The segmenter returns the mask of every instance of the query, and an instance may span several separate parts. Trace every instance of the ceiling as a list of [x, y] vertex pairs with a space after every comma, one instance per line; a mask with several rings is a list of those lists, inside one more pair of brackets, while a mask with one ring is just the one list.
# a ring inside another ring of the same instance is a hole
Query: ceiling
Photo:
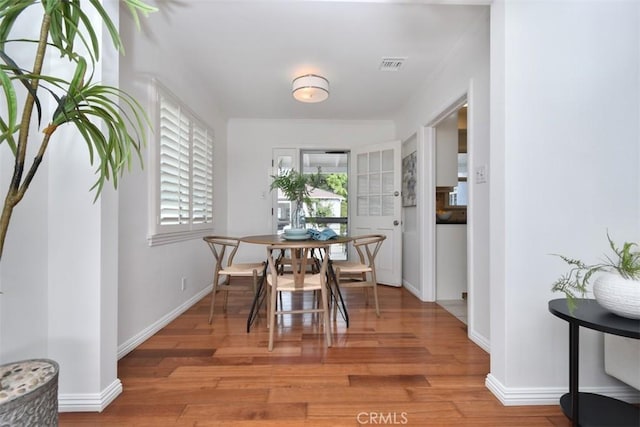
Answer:
[[[473, 5], [427, 4], [422, 1], [292, 1], [274, 0], [250, 1], [187, 0], [181, 1], [157, 2], [161, 11], [145, 21], [145, 28], [163, 49], [163, 54], [193, 70], [204, 93], [230, 118], [301, 119], [338, 119], [359, 120], [390, 119], [438, 67], [468, 28], [485, 18], [488, 8], [482, 0], [468, 1]], [[307, 73], [320, 74], [330, 81], [330, 95], [327, 101], [316, 104], [305, 104], [294, 100], [291, 94], [291, 83], [294, 78]], [[383, 58], [406, 58], [399, 70], [382, 72], [379, 68]]]

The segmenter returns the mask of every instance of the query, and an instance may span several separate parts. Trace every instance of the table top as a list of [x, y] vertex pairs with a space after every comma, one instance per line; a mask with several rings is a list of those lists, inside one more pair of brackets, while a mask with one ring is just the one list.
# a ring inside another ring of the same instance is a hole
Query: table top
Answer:
[[283, 235], [273, 234], [271, 235], [256, 235], [241, 237], [240, 239], [242, 242], [267, 245], [288, 245], [292, 244], [310, 247], [317, 247], [324, 246], [328, 244], [335, 244], [346, 243], [352, 240], [352, 238], [348, 236], [339, 236], [325, 241], [315, 240], [310, 238], [303, 240], [288, 240], [283, 237]]
[[574, 322], [581, 326], [595, 330], [626, 337], [640, 339], [640, 319], [631, 319], [619, 316], [605, 309], [599, 305], [595, 299], [576, 299], [576, 308], [574, 312], [570, 314], [565, 298], [550, 300], [548, 306], [551, 313], [569, 322]]

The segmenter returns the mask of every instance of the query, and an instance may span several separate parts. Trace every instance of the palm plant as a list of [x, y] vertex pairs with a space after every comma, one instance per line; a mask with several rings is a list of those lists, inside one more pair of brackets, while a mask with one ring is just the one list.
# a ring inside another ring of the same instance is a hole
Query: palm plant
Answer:
[[[121, 53], [125, 52], [117, 29], [99, 0], [0, 0], [0, 82], [6, 107], [0, 116], [0, 142], [9, 147], [15, 159], [13, 170], [0, 218], [0, 259], [2, 254], [10, 220], [15, 207], [23, 198], [41, 164], [48, 146], [57, 129], [64, 124], [73, 124], [88, 146], [90, 164], [98, 163], [96, 170], [97, 179], [92, 188], [97, 199], [106, 181], [111, 180], [115, 189], [125, 168], [130, 168], [134, 152], [142, 163], [140, 151], [146, 142], [146, 131], [149, 121], [142, 107], [136, 100], [120, 89], [93, 81], [95, 66], [100, 57], [98, 35], [86, 11], [91, 7], [97, 12], [109, 34], [114, 46]], [[33, 18], [25, 17], [27, 8], [38, 7], [42, 8], [39, 38], [29, 39], [11, 37], [15, 24]], [[47, 55], [56, 55], [69, 61], [73, 72], [68, 75], [54, 67], [51, 75], [44, 72]], [[139, 14], [146, 15], [156, 9], [139, 0], [121, 0], [127, 5], [139, 29]], [[33, 65], [19, 64], [9, 52], [23, 52], [34, 46]], [[57, 106], [49, 118], [43, 117], [43, 95], [52, 97]], [[30, 164], [26, 164], [27, 146], [32, 143], [39, 143], [36, 156]], [[41, 135], [30, 135], [34, 110], [37, 127], [43, 131]]]
[[311, 202], [310, 195], [310, 181], [309, 177], [299, 172], [294, 169], [290, 169], [281, 174], [272, 176], [273, 180], [270, 187], [271, 190], [280, 189], [289, 201], [296, 202], [300, 204], [304, 203], [308, 204]]

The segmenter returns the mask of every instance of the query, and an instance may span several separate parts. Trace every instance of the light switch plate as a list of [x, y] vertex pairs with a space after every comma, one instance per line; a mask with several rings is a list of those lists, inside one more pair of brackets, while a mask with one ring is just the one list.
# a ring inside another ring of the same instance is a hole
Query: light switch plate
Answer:
[[478, 184], [487, 182], [487, 168], [486, 164], [481, 166], [477, 167], [475, 173], [475, 180]]

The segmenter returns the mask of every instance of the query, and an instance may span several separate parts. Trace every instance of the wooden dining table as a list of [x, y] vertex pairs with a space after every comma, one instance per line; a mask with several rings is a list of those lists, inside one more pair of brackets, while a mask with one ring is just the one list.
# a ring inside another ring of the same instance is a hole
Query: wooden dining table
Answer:
[[[252, 235], [239, 238], [245, 243], [269, 246], [285, 246], [292, 243], [309, 248], [321, 248], [327, 245], [340, 244], [346, 244], [354, 239], [348, 236], [337, 236], [327, 240], [305, 239], [288, 240], [281, 234], [272, 234], [270, 235]], [[328, 259], [328, 273], [329, 295], [330, 299], [337, 307], [346, 323], [349, 328], [349, 318], [345, 302], [339, 288], [331, 258]], [[258, 285], [254, 298], [247, 322], [247, 332], [249, 332], [250, 328], [257, 318], [260, 309], [266, 296], [266, 289], [265, 285], [266, 277], [266, 262], [265, 265], [265, 270]], [[329, 251], [326, 251], [323, 256], [329, 256]]]

